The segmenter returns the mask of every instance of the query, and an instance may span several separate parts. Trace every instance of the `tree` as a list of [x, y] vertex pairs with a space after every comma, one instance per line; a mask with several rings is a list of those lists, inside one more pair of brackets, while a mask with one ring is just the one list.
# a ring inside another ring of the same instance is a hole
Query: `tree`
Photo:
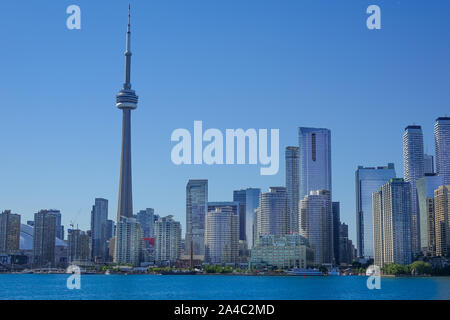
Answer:
[[425, 274], [431, 274], [432, 272], [432, 268], [430, 264], [422, 261], [416, 261], [409, 265], [409, 269], [410, 268], [412, 274], [422, 275]]

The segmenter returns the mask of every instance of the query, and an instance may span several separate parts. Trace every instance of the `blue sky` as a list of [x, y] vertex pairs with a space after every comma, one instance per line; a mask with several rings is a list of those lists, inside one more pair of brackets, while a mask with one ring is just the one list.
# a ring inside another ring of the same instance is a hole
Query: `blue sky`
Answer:
[[[145, 1], [132, 1], [132, 43], [133, 59], [132, 84], [140, 98], [138, 109], [132, 115], [134, 211], [151, 206], [161, 215], [172, 214], [185, 225], [185, 186], [189, 178], [208, 178], [210, 201], [232, 200], [232, 190], [247, 187], [263, 188], [284, 184], [284, 146], [297, 145], [297, 126], [326, 127], [332, 130], [333, 199], [341, 202], [341, 219], [350, 225], [350, 237], [355, 240], [355, 215], [354, 172], [358, 165], [373, 166], [394, 162], [399, 176], [403, 176], [402, 135], [405, 126], [414, 123], [423, 125], [427, 151], [434, 154], [433, 127], [435, 118], [449, 113], [450, 92], [448, 85], [450, 70], [450, 3], [446, 1], [313, 1], [199, 0]], [[2, 3], [0, 12], [2, 48], [0, 52], [1, 87], [0, 128], [0, 209], [11, 209], [27, 221], [40, 208], [59, 208], [62, 212], [64, 225], [72, 221], [83, 229], [89, 229], [90, 210], [96, 196], [110, 199], [109, 218], [116, 219], [121, 129], [121, 113], [115, 106], [115, 97], [123, 82], [125, 34], [128, 1], [10, 1]], [[170, 159], [172, 131], [177, 128], [193, 129], [193, 120], [202, 120], [204, 128], [280, 128], [280, 172], [274, 176], [260, 176], [258, 166], [175, 166]], [[371, 4], [380, 5], [382, 12], [382, 30], [371, 31], [366, 28], [366, 8]], [[82, 14], [82, 30], [67, 30], [65, 8], [72, 4], [80, 5]]]

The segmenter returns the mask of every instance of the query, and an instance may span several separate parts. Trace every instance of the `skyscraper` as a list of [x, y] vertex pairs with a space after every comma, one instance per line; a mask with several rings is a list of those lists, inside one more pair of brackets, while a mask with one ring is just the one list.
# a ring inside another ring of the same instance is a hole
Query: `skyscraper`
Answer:
[[148, 208], [144, 210], [140, 210], [137, 214], [137, 219], [140, 224], [143, 231], [143, 237], [146, 238], [153, 238], [154, 236], [154, 209], [152, 208]]
[[339, 246], [340, 240], [340, 224], [341, 226], [340, 217], [340, 202], [332, 202], [332, 206], [333, 228], [333, 241], [334, 257], [334, 261], [336, 265], [340, 265], [340, 244]]
[[239, 218], [233, 207], [220, 206], [215, 208], [215, 210], [208, 210], [206, 221], [205, 244], [205, 261], [212, 264], [236, 263], [239, 253]]
[[131, 264], [135, 266], [139, 266], [140, 262], [140, 256], [142, 248], [142, 230], [140, 225], [138, 221], [134, 218], [130, 218], [122, 217], [120, 221], [117, 224], [117, 234], [115, 248], [115, 262], [119, 264], [123, 263], [126, 264]]
[[404, 173], [405, 181], [410, 182], [411, 188], [411, 230], [412, 252], [416, 255], [420, 250], [419, 215], [419, 209], [417, 197], [416, 181], [424, 176], [424, 152], [423, 135], [421, 126], [415, 125], [406, 126], [403, 138]]
[[332, 264], [334, 251], [333, 246], [333, 228], [332, 207], [330, 190], [318, 190], [316, 191], [312, 191], [300, 201], [299, 216], [299, 233], [308, 240], [309, 243], [315, 254], [315, 264]]
[[373, 193], [373, 217], [375, 264], [381, 267], [387, 264], [393, 263], [406, 265], [410, 264], [412, 260], [411, 239], [411, 188], [410, 183], [401, 178], [395, 178], [386, 183], [377, 191]]
[[260, 194], [260, 197], [257, 220], [256, 233], [257, 238], [261, 235], [273, 235], [279, 237], [288, 233], [287, 200], [286, 187], [271, 187], [269, 192], [264, 192]]
[[246, 188], [248, 189], [235, 190], [233, 193], [233, 201], [238, 202], [240, 207], [239, 208], [239, 226], [240, 240], [245, 240], [247, 245], [248, 250], [252, 248], [254, 239], [254, 210], [258, 207], [259, 201], [259, 197], [261, 190], [257, 188]]
[[21, 217], [17, 214], [12, 214], [10, 210], [4, 210], [0, 215], [0, 254], [6, 254], [15, 253], [19, 251], [20, 241], [20, 223]]
[[289, 221], [288, 228], [289, 233], [298, 233], [298, 208], [300, 191], [299, 176], [299, 163], [300, 151], [299, 147], [289, 146], [285, 149], [286, 172], [285, 177], [286, 181], [286, 185], [288, 201], [288, 217]]
[[359, 166], [355, 173], [356, 212], [357, 230], [357, 243], [358, 255], [359, 257], [372, 258], [374, 257], [373, 246], [373, 230], [372, 207], [372, 193], [377, 191], [380, 187], [391, 179], [396, 177], [395, 169], [393, 163], [388, 163], [388, 166], [368, 167]]
[[133, 218], [132, 191], [132, 180], [131, 157], [131, 111], [137, 108], [138, 98], [134, 90], [131, 89], [131, 56], [132, 56], [130, 43], [131, 39], [130, 24], [130, 9], [129, 7], [127, 33], [126, 40], [125, 63], [125, 82], [123, 85], [123, 89], [116, 95], [116, 107], [122, 110], [123, 114], [122, 123], [122, 142], [121, 157], [120, 176], [118, 202], [117, 221], [118, 223], [122, 217]]
[[444, 185], [446, 186], [441, 186], [436, 190], [434, 192], [435, 225], [436, 243], [436, 256], [447, 256], [450, 252], [450, 185]]
[[71, 229], [68, 233], [68, 259], [69, 263], [76, 262], [84, 262], [89, 260], [90, 258], [89, 241], [89, 237], [87, 233], [78, 229]]
[[434, 191], [443, 184], [443, 177], [435, 174], [425, 174], [425, 176], [417, 180], [416, 183], [418, 197], [420, 225], [420, 232], [421, 250], [425, 255], [434, 256], [436, 252], [435, 224], [434, 201]]
[[309, 194], [310, 191], [323, 190], [329, 190], [331, 194], [332, 187], [331, 164], [331, 133], [329, 129], [317, 128], [309, 128], [301, 127], [298, 129], [299, 137], [299, 169], [300, 175], [299, 179], [300, 187], [300, 200]]
[[91, 257], [93, 261], [99, 261], [103, 262], [107, 260], [109, 254], [107, 250], [107, 242], [109, 239], [107, 233], [108, 207], [108, 200], [101, 198], [96, 198], [95, 203], [92, 208], [91, 213]]
[[433, 174], [435, 173], [434, 168], [434, 158], [432, 155], [424, 154], [424, 174]]
[[57, 215], [53, 211], [43, 210], [38, 211], [40, 212], [35, 213], [34, 218], [33, 252], [33, 267], [53, 267], [55, 264], [55, 252], [56, 230]]
[[239, 203], [238, 215], [239, 217], [239, 240], [241, 240], [245, 241], [246, 239], [246, 229], [245, 231], [246, 225], [246, 191], [245, 189], [243, 190], [237, 190], [233, 191], [233, 201]]
[[450, 185], [450, 117], [440, 117], [436, 119], [434, 130], [435, 140], [436, 160], [436, 164], [437, 174], [443, 176], [443, 181], [445, 185]]
[[189, 180], [186, 187], [186, 235], [185, 239], [186, 243], [186, 252], [189, 254], [204, 256], [205, 250], [204, 239], [206, 214], [207, 210], [208, 194], [208, 180]]
[[155, 230], [154, 228], [155, 236], [155, 258], [156, 262], [160, 264], [163, 262], [173, 263], [180, 257], [181, 251], [181, 226], [180, 222], [173, 220], [173, 216], [168, 216], [159, 218], [155, 223]]

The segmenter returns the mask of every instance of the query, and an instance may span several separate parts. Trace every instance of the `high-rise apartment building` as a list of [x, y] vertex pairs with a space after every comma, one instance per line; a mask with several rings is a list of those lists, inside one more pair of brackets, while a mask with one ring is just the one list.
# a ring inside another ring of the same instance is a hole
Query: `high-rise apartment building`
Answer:
[[89, 235], [85, 232], [78, 229], [70, 229], [68, 232], [68, 242], [67, 240], [68, 248], [68, 262], [70, 263], [77, 262], [75, 263], [90, 261], [90, 246], [89, 244], [90, 240]]
[[331, 264], [334, 262], [333, 233], [333, 227], [332, 206], [330, 190], [318, 190], [316, 191], [312, 191], [300, 201], [299, 216], [299, 233], [307, 239], [315, 254], [315, 264]]
[[299, 181], [300, 175], [299, 169], [300, 157], [300, 148], [293, 146], [288, 146], [285, 151], [285, 155], [286, 171], [285, 176], [288, 201], [288, 233], [298, 233], [298, 210], [300, 191], [300, 185]]
[[450, 189], [450, 185], [440, 186], [440, 187], [434, 191], [434, 199], [435, 221], [436, 250], [436, 256], [448, 256], [450, 252]]
[[173, 216], [170, 215], [166, 217], [161, 217], [156, 221], [154, 225], [155, 241], [155, 261], [159, 264], [165, 263], [170, 264], [176, 261], [180, 257], [181, 251], [181, 226], [180, 222], [173, 220]]
[[140, 225], [138, 221], [134, 218], [130, 218], [122, 217], [120, 221], [117, 224], [117, 233], [115, 247], [115, 262], [119, 264], [131, 264], [135, 266], [140, 266], [140, 256], [142, 248], [142, 230]]
[[219, 206], [214, 208], [208, 209], [206, 220], [205, 245], [205, 262], [212, 264], [236, 263], [239, 255], [239, 217], [236, 213], [235, 208], [228, 206]]
[[106, 261], [109, 255], [107, 248], [108, 235], [107, 234], [108, 207], [108, 200], [101, 198], [96, 198], [95, 203], [92, 208], [91, 213], [91, 255], [92, 261], [97, 261], [102, 262]]
[[35, 213], [34, 218], [33, 252], [33, 267], [55, 267], [55, 245], [56, 237], [57, 215], [53, 210], [40, 210], [39, 212]]
[[450, 117], [440, 117], [436, 119], [434, 130], [435, 141], [436, 161], [436, 170], [437, 174], [443, 176], [443, 181], [445, 185], [450, 185]]
[[16, 214], [12, 214], [10, 210], [4, 210], [0, 215], [0, 254], [6, 254], [15, 253], [19, 251], [20, 243], [20, 224], [21, 219], [20, 215]]
[[410, 182], [411, 188], [411, 230], [412, 252], [416, 255], [420, 250], [420, 240], [419, 209], [416, 184], [416, 181], [424, 176], [424, 150], [423, 135], [421, 126], [415, 125], [406, 126], [403, 138], [404, 175], [405, 181]]
[[373, 232], [372, 201], [372, 193], [377, 191], [380, 187], [391, 179], [396, 177], [395, 169], [393, 163], [388, 163], [388, 166], [368, 167], [359, 166], [355, 173], [356, 212], [357, 230], [357, 244], [358, 256], [369, 259], [374, 257], [373, 247], [373, 242], [374, 236]]
[[186, 235], [185, 239], [186, 243], [186, 252], [189, 254], [198, 255], [204, 256], [205, 250], [204, 242], [205, 222], [207, 210], [208, 194], [208, 180], [189, 180], [186, 187]]
[[257, 209], [256, 226], [256, 235], [257, 239], [261, 235], [273, 235], [279, 237], [288, 234], [287, 197], [286, 187], [271, 187], [269, 192], [260, 193], [259, 208]]
[[300, 192], [299, 199], [302, 200], [305, 196], [309, 195], [310, 191], [323, 190], [327, 190], [332, 191], [331, 158], [331, 132], [329, 129], [319, 128], [309, 128], [301, 127], [298, 128], [299, 140], [299, 176]]
[[434, 192], [439, 186], [443, 185], [443, 177], [435, 174], [424, 174], [426, 175], [416, 181], [417, 195], [418, 195], [420, 232], [421, 250], [425, 255], [432, 256], [436, 254], [435, 220], [434, 205]]
[[381, 267], [387, 264], [393, 263], [406, 265], [410, 264], [412, 260], [411, 239], [411, 187], [410, 183], [401, 178], [394, 178], [385, 184], [377, 191], [373, 193], [373, 215], [374, 237], [374, 263]]

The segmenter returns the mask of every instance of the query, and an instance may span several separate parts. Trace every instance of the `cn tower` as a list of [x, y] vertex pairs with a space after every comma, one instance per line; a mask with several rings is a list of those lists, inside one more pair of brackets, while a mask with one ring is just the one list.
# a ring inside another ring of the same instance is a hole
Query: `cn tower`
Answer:
[[130, 38], [131, 34], [130, 29], [130, 5], [128, 11], [128, 22], [126, 40], [125, 63], [125, 82], [123, 85], [123, 89], [116, 95], [116, 104], [117, 108], [121, 109], [123, 114], [122, 123], [122, 138], [121, 155], [120, 176], [118, 201], [117, 222], [121, 221], [121, 217], [133, 217], [132, 190], [131, 148], [131, 111], [137, 108], [138, 97], [131, 88], [130, 76], [131, 74], [131, 55]]

